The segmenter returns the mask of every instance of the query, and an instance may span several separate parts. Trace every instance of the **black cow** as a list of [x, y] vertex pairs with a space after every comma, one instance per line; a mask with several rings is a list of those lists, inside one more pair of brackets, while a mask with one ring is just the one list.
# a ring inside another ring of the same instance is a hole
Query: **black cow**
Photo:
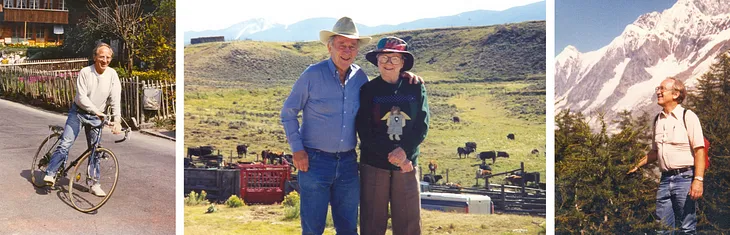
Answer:
[[423, 181], [426, 182], [428, 182], [430, 184], [434, 184], [436, 183], [443, 178], [441, 175], [439, 175], [425, 174], [423, 177]]
[[[267, 155], [268, 161], [269, 163], [267, 164], [277, 164], [279, 165], [283, 163], [284, 152], [275, 153], [273, 152], [268, 152]], [[266, 164], [266, 161], [263, 162]]]
[[241, 158], [241, 156], [243, 153], [244, 157], [247, 155], [247, 151], [248, 145], [246, 144], [240, 144], [242, 145], [238, 145], [236, 149], [237, 150], [238, 158]]
[[469, 147], [458, 147], [457, 150], [457, 152], [459, 156], [460, 159], [462, 155], [465, 155], [467, 158], [470, 153], [474, 152], [474, 149], [473, 149]]
[[456, 116], [455, 115], [452, 119], [454, 123], [460, 123], [460, 118]]
[[522, 186], [522, 179], [524, 176], [524, 181], [525, 183], [530, 182], [534, 182], [535, 184], [539, 184], [540, 180], [540, 173], [538, 172], [533, 172], [527, 173], [517, 172], [516, 174], [510, 175], [505, 178], [509, 183], [513, 185]]
[[497, 157], [509, 158], [510, 155], [506, 152], [498, 151], [497, 153]]
[[202, 146], [198, 147], [189, 147], [188, 150], [188, 156], [203, 156], [212, 154], [214, 148], [211, 146]]
[[466, 142], [465, 145], [465, 147], [470, 148], [472, 148], [475, 152], [477, 149], [477, 144], [474, 142]]
[[266, 163], [268, 160], [270, 152], [270, 150], [262, 150], [260, 154], [261, 156], [261, 160], [263, 164], [267, 164]]
[[508, 139], [513, 140], [515, 139], [515, 135], [513, 133], [509, 133], [507, 136]]
[[494, 164], [496, 160], [496, 152], [494, 151], [488, 151], [484, 152], [480, 152], [477, 157], [483, 161], [487, 161], [485, 160], [492, 159]]
[[531, 154], [539, 154], [539, 150], [537, 149], [533, 149], [531, 152]]

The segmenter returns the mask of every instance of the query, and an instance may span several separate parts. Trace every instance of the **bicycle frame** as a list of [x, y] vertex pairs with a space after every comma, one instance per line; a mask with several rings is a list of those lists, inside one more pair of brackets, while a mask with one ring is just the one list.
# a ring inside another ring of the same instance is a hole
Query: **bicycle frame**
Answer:
[[[99, 126], [91, 126], [92, 130], [90, 131], [94, 131], [97, 132], [96, 138], [88, 148], [73, 161], [66, 165], [66, 161], [61, 165], [66, 167], [65, 168], [61, 168], [63, 172], [58, 172], [62, 175], [60, 176], [66, 177], [68, 172], [72, 167], [76, 165], [83, 155], [84, 156], [87, 152], [91, 151], [91, 156], [89, 159], [89, 161], [93, 160], [91, 159], [96, 156], [96, 149], [102, 146], [100, 144], [101, 140], [103, 123]], [[59, 141], [61, 139], [59, 139], [55, 141]]]
[[[74, 160], [67, 165], [68, 161], [68, 155], [59, 169], [58, 174], [62, 177], [67, 177], [67, 173], [72, 167], [76, 165], [81, 158], [83, 156], [91, 150], [91, 156], [88, 161], [92, 161], [96, 155], [96, 149], [103, 146], [101, 146], [102, 134], [104, 125], [110, 123], [106, 120], [102, 120], [101, 124], [96, 126], [89, 125], [92, 131], [97, 133], [96, 138], [92, 141], [92, 145], [87, 147], [85, 151]], [[125, 128], [121, 130], [126, 133], [125, 134], [124, 138], [120, 140], [115, 140], [115, 143], [119, 143], [125, 141], [129, 136], [130, 128]], [[62, 134], [63, 128], [57, 129], [51, 126], [52, 131], [58, 134]], [[61, 136], [58, 137], [52, 146], [56, 146], [60, 140]], [[49, 152], [55, 151], [55, 148], [50, 148]], [[48, 153], [44, 154], [49, 157], [48, 161], [50, 161], [50, 157]], [[126, 123], [123, 119], [122, 121]]]

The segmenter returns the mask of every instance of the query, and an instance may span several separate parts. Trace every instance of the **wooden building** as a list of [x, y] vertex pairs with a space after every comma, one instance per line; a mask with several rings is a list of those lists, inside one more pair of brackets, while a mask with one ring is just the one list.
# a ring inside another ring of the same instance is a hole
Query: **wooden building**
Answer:
[[64, 27], [68, 25], [68, 21], [69, 15], [65, 0], [2, 0], [2, 6], [0, 6], [0, 42], [7, 44], [27, 44], [32, 46], [37, 45], [60, 45], [63, 39]]

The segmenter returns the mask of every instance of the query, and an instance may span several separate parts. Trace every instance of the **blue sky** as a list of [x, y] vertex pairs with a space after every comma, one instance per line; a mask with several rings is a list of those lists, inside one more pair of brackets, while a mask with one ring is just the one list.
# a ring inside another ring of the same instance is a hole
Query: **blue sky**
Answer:
[[383, 24], [397, 24], [412, 21], [419, 19], [454, 15], [465, 12], [477, 10], [487, 10], [500, 11], [537, 2], [541, 2], [545, 0], [460, 0], [438, 1], [405, 0], [393, 1], [388, 0], [350, 1], [328, 0], [308, 0], [304, 1], [288, 0], [242, 1], [238, 0], [179, 0], [177, 7], [178, 30], [187, 31], [195, 31], [226, 28], [236, 23], [255, 18], [262, 18], [279, 24], [290, 24], [310, 18], [321, 17], [339, 18], [346, 15], [352, 18], [356, 22], [369, 26], [375, 26]]
[[592, 0], [555, 0], [555, 52], [557, 56], [566, 46], [571, 45], [575, 46], [579, 51], [584, 52], [594, 51], [606, 45], [622, 33], [626, 25], [633, 23], [640, 15], [655, 11], [660, 12], [671, 7], [677, 0], [643, 0], [639, 1], [625, 0], [612, 0], [608, 1]]

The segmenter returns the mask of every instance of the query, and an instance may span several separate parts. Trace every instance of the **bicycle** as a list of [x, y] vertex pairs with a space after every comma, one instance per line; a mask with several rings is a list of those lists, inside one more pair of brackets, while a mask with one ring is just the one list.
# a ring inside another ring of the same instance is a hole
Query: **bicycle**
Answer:
[[[100, 125], [91, 127], [91, 131], [95, 131], [97, 134], [93, 145], [86, 150], [66, 167], [68, 157], [63, 161], [56, 175], [54, 184], [48, 184], [42, 180], [53, 153], [59, 144], [64, 127], [56, 125], [49, 125], [51, 134], [43, 140], [33, 160], [31, 171], [31, 180], [34, 186], [41, 188], [48, 186], [52, 187], [62, 178], [66, 178], [69, 170], [73, 167], [72, 178], [69, 178], [68, 193], [72, 205], [76, 210], [87, 213], [98, 209], [106, 203], [115, 190], [119, 175], [117, 158], [112, 151], [101, 146], [102, 127], [111, 123], [107, 120], [102, 120]], [[107, 193], [106, 196], [98, 197], [89, 193], [92, 197], [88, 198], [74, 192], [76, 183], [80, 186], [79, 191], [84, 191], [89, 192], [91, 186], [98, 182]], [[123, 139], [114, 141], [116, 143], [123, 142], [129, 138], [130, 128], [121, 129], [125, 134]], [[96, 172], [92, 172], [92, 160], [96, 160], [99, 166]], [[86, 187], [83, 187], [82, 183], [86, 183]], [[79, 182], [82, 178], [85, 181]], [[91, 159], [90, 156], [96, 156]]]

